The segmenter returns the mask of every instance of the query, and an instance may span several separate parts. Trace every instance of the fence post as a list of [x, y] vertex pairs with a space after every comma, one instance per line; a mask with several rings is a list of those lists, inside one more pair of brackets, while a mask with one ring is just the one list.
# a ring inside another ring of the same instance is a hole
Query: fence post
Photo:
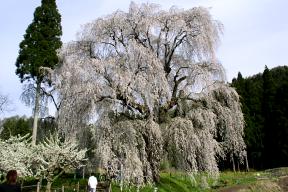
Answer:
[[64, 189], [64, 185], [62, 185], [62, 192], [66, 191]]
[[40, 182], [38, 180], [37, 185], [37, 192], [40, 192]]
[[112, 192], [111, 180], [109, 183], [109, 187], [108, 192]]
[[82, 175], [82, 179], [84, 179], [85, 175], [85, 167], [83, 167]]
[[122, 192], [123, 188], [123, 165], [121, 161], [120, 168], [120, 191]]
[[79, 182], [78, 180], [77, 187], [77, 192], [79, 192]]

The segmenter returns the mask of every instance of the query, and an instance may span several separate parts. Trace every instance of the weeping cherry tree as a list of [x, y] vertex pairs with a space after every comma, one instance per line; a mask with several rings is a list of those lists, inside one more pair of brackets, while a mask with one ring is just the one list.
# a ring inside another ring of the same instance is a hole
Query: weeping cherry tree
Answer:
[[60, 52], [61, 65], [55, 72], [55, 80], [61, 102], [61, 107], [59, 111], [59, 126], [67, 137], [77, 137], [84, 142], [85, 138], [84, 130], [88, 130], [91, 135], [95, 154], [93, 160], [101, 167], [108, 168], [116, 174], [120, 172], [125, 181], [139, 183], [155, 181], [159, 180], [159, 168], [161, 160], [168, 159], [176, 168], [191, 172], [206, 171], [213, 175], [218, 175], [218, 169], [217, 160], [225, 158], [242, 162], [245, 155], [245, 145], [243, 141], [243, 130], [244, 122], [237, 93], [225, 83], [225, 72], [221, 64], [217, 61], [215, 53], [222, 30], [222, 24], [213, 19], [206, 8], [200, 7], [185, 10], [172, 7], [167, 11], [163, 10], [157, 5], [148, 3], [139, 5], [132, 2], [128, 12], [119, 11], [85, 24], [77, 36], [77, 40], [66, 44]]

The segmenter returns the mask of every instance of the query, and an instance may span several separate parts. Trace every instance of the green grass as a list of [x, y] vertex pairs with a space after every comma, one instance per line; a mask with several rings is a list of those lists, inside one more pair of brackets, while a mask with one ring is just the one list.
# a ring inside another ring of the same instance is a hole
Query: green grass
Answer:
[[[162, 172], [160, 175], [160, 179], [159, 183], [151, 185], [142, 186], [139, 190], [141, 192], [154, 192], [154, 188], [156, 187], [158, 192], [215, 192], [223, 188], [237, 186], [247, 186], [253, 191], [257, 191], [256, 188], [260, 189], [264, 192], [264, 188], [269, 188], [268, 184], [273, 187], [276, 183], [277, 178], [275, 175], [288, 175], [288, 169], [284, 171], [284, 173], [282, 169], [277, 171], [273, 170], [272, 171], [254, 172], [230, 172], [232, 171], [221, 172], [220, 177], [216, 180], [211, 179], [207, 179], [207, 183], [209, 184], [209, 188], [203, 189], [201, 182], [203, 177], [208, 178], [206, 173], [196, 174], [193, 181], [189, 175], [182, 172], [172, 171], [174, 172]], [[69, 177], [60, 178], [52, 184], [52, 188], [59, 188], [60, 190], [63, 184], [66, 192], [73, 191], [79, 181], [80, 187], [80, 191], [86, 191], [87, 179], [76, 179]], [[123, 186], [123, 192], [137, 192], [137, 186]], [[120, 192], [119, 183], [112, 183], [112, 192]]]
[[[141, 192], [153, 192], [156, 186], [158, 192], [213, 192], [217, 191], [221, 188], [229, 186], [240, 185], [247, 185], [256, 182], [256, 178], [257, 172], [221, 172], [220, 177], [217, 181], [211, 179], [207, 179], [210, 187], [207, 189], [203, 189], [201, 186], [201, 178], [208, 175], [204, 173], [195, 176], [196, 183], [194, 183], [188, 175], [180, 172], [166, 173], [165, 172], [160, 174], [160, 182], [152, 186], [146, 186], [140, 189]], [[135, 192], [137, 191], [136, 187], [127, 187], [122, 189], [124, 191]], [[114, 192], [120, 192], [120, 187], [114, 184], [112, 190]]]
[[230, 171], [226, 172], [222, 172], [218, 181], [218, 185], [223, 187], [224, 186], [229, 186], [245, 184], [249, 184], [255, 182], [257, 179], [257, 173], [259, 172], [233, 172]]

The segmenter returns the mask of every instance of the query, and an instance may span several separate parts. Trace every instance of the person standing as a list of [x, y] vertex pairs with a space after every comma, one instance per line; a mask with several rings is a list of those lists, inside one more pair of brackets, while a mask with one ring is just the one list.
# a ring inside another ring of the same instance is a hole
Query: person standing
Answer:
[[97, 180], [97, 178], [93, 175], [91, 175], [88, 180], [88, 182], [89, 192], [96, 192], [96, 188], [98, 183]]
[[17, 171], [15, 170], [12, 170], [8, 171], [8, 172], [6, 176], [6, 182], [4, 184], [0, 185], [0, 192], [21, 192], [21, 188], [20, 185], [17, 184]]

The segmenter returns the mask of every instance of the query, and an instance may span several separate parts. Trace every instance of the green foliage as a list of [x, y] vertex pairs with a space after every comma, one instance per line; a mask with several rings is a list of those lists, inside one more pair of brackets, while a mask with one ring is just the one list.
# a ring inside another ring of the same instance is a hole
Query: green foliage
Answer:
[[52, 117], [48, 117], [46, 118], [40, 119], [38, 122], [39, 128], [37, 132], [37, 141], [43, 141], [48, 135], [53, 134], [57, 132], [57, 125], [55, 119]]
[[23, 136], [29, 133], [30, 135], [32, 131], [31, 126], [32, 128], [32, 119], [30, 118], [28, 118], [16, 116], [8, 118], [7, 118], [3, 120], [2, 130], [0, 134], [0, 138], [3, 140], [6, 140], [10, 138], [10, 136], [16, 136], [18, 135]]
[[[23, 136], [27, 134], [32, 134], [32, 129], [33, 119], [32, 117], [28, 118], [24, 117], [14, 116], [4, 119], [2, 122], [2, 130], [0, 134], [0, 138], [3, 140], [7, 140], [8, 139], [12, 136], [16, 136], [18, 135]], [[45, 118], [39, 120], [39, 125], [40, 129], [38, 130], [37, 139], [41, 142], [47, 135], [55, 133], [57, 129], [56, 121], [52, 118]]]
[[171, 167], [170, 163], [166, 158], [164, 159], [160, 162], [160, 171], [168, 171]]
[[258, 74], [244, 79], [239, 72], [237, 79], [233, 79], [232, 84], [236, 89], [241, 98], [240, 99], [242, 106], [242, 112], [243, 110], [246, 125], [245, 128], [245, 140], [247, 147], [248, 158], [251, 166], [257, 169], [270, 168], [288, 165], [286, 160], [288, 157], [288, 119], [287, 115], [288, 103], [288, 66], [282, 66], [269, 70], [266, 66], [263, 74]]
[[46, 74], [40, 68], [47, 67], [53, 69], [58, 62], [58, 58], [56, 50], [60, 48], [62, 44], [60, 37], [62, 35], [61, 22], [61, 16], [58, 12], [55, 0], [42, 0], [42, 5], [36, 8], [34, 14], [34, 18], [33, 22], [29, 25], [24, 36], [24, 40], [20, 44], [19, 56], [16, 61], [16, 74], [18, 75], [22, 82], [29, 79], [33, 79], [39, 83], [44, 82], [49, 80], [44, 78]]

